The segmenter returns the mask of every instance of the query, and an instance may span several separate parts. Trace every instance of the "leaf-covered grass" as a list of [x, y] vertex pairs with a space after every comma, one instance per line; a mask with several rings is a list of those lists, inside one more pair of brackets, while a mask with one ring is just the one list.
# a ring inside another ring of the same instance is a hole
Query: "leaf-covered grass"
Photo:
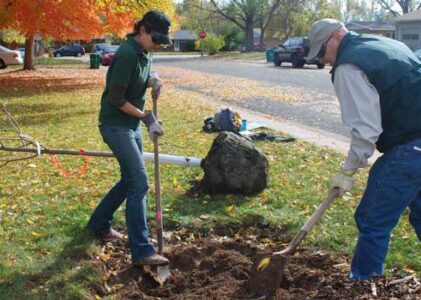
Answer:
[[232, 51], [228, 52], [220, 52], [214, 56], [210, 56], [210, 58], [221, 59], [228, 59], [241, 60], [252, 61], [265, 60], [266, 56], [265, 51], [259, 52], [247, 52]]
[[[44, 154], [42, 157], [8, 164], [0, 169], [0, 299], [49, 298], [89, 298], [96, 293], [91, 290], [93, 283], [104, 279], [99, 276], [99, 267], [92, 264], [88, 257], [100, 254], [100, 247], [84, 229], [92, 211], [100, 199], [119, 178], [119, 170], [116, 161], [110, 158], [92, 158], [83, 177], [65, 177], [50, 161], [50, 157]], [[289, 241], [326, 195], [330, 179], [344, 158], [332, 150], [317, 147], [299, 140], [291, 143], [256, 142], [257, 146], [266, 154], [270, 164], [270, 179], [268, 188], [256, 196], [226, 195], [211, 196], [199, 193], [189, 193], [191, 182], [203, 176], [201, 169], [167, 165], [162, 165], [161, 174], [165, 230], [181, 227], [193, 232], [213, 232], [270, 229], [271, 237], [280, 243]], [[97, 129], [97, 118], [105, 71], [82, 68], [62, 69], [53, 68], [33, 72], [5, 71], [0, 72], [0, 101], [7, 102], [10, 111], [21, 126], [21, 130], [49, 148], [66, 148], [110, 151], [102, 141]], [[198, 96], [193, 93], [189, 96], [176, 90], [173, 82], [161, 96], [159, 116], [163, 121], [166, 134], [160, 141], [161, 153], [189, 156], [205, 157], [216, 134], [202, 133], [203, 118], [214, 113], [213, 108], [203, 104]], [[335, 201], [314, 230], [302, 244], [310, 251], [335, 251], [352, 253], [357, 232], [353, 219], [353, 212], [362, 194], [367, 172], [363, 169], [358, 175], [354, 191]], [[396, 269], [421, 272], [420, 245], [405, 213], [393, 236], [387, 261], [387, 270]], [[57, 156], [62, 166], [75, 175], [85, 161], [82, 157]], [[154, 209], [153, 166], [148, 162], [151, 192], [148, 203], [148, 216], [153, 228]], [[2, 114], [0, 121], [0, 138], [13, 135]], [[116, 213], [116, 227], [124, 230], [124, 207]], [[145, 151], [152, 152], [153, 144], [145, 138]], [[163, 81], [168, 80], [162, 67]], [[6, 158], [8, 154], [0, 153], [0, 158]]]

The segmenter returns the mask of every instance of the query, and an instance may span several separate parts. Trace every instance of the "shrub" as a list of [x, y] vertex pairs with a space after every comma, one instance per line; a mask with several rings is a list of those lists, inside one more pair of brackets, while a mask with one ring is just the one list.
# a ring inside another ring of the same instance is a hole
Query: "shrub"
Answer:
[[203, 40], [199, 40], [195, 42], [195, 46], [196, 50], [200, 50], [203, 45], [203, 50], [207, 52], [209, 55], [213, 55], [217, 53], [225, 44], [224, 37], [220, 35], [218, 35], [208, 34], [206, 38]]

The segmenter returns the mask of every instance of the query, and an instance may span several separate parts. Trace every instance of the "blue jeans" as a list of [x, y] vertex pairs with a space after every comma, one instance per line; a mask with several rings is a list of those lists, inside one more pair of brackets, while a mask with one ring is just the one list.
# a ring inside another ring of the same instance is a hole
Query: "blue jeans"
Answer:
[[370, 171], [366, 189], [364, 194], [355, 214], [355, 218], [359, 232], [359, 236], [352, 261], [350, 278], [357, 280], [366, 280], [376, 275], [383, 275], [383, 266], [387, 253], [391, 232], [397, 224], [401, 215], [408, 206], [410, 210], [409, 221], [414, 228], [419, 239], [421, 240], [421, 138], [407, 143], [393, 147], [377, 160]]
[[100, 125], [100, 131], [103, 138], [116, 157], [120, 166], [121, 176], [120, 180], [108, 193], [101, 201], [95, 210], [91, 217], [87, 227], [95, 232], [101, 234], [106, 233], [111, 229], [113, 214], [127, 197], [125, 214], [132, 260], [135, 263], [146, 257], [153, 255], [156, 251], [148, 239], [148, 229], [146, 217], [146, 196], [148, 192], [148, 180], [143, 158], [142, 140], [140, 128], [130, 129], [118, 126]]

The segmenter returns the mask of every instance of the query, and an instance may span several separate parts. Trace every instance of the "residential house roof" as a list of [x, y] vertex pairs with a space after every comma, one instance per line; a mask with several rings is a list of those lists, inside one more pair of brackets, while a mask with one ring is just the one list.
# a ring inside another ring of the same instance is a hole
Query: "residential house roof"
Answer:
[[173, 36], [173, 40], [197, 40], [198, 38], [198, 33], [190, 30], [178, 30], [180, 31], [176, 31]]
[[414, 21], [421, 21], [421, 9], [419, 9], [405, 14], [401, 16], [394, 19], [396, 23], [397, 22], [401, 22]]
[[349, 30], [356, 31], [363, 31], [361, 30], [367, 31], [371, 31], [376, 32], [383, 31], [387, 32], [391, 31], [395, 31], [395, 27], [393, 23], [389, 22], [378, 22], [358, 21], [351, 21], [345, 25]]

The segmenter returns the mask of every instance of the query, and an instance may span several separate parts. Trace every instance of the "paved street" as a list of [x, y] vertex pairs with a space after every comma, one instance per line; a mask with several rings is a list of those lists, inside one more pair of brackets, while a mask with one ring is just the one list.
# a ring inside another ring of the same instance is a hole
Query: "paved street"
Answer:
[[294, 69], [288, 63], [280, 67], [276, 67], [271, 63], [260, 61], [253, 62], [247, 61], [217, 60], [210, 58], [193, 58], [188, 59], [174, 58], [161, 59], [156, 57], [153, 64], [181, 68], [190, 70], [249, 79], [255, 81], [261, 81], [281, 88], [284, 92], [300, 99], [299, 103], [282, 103], [263, 96], [257, 101], [253, 99], [226, 99], [227, 103], [250, 110], [286, 120], [312, 128], [316, 131], [321, 130], [344, 136], [349, 136], [349, 129], [342, 124], [338, 101], [336, 97], [330, 80], [329, 67], [319, 71], [314, 65], [307, 65], [302, 69]]

